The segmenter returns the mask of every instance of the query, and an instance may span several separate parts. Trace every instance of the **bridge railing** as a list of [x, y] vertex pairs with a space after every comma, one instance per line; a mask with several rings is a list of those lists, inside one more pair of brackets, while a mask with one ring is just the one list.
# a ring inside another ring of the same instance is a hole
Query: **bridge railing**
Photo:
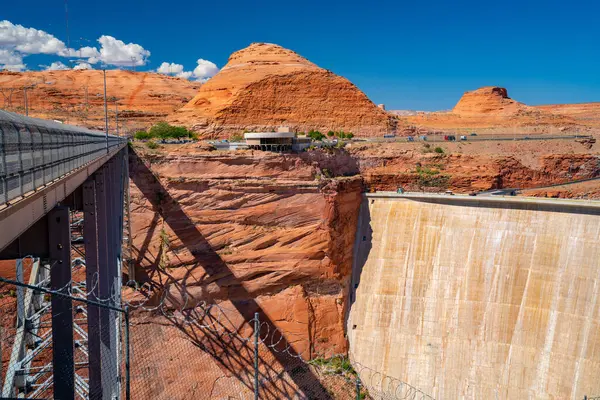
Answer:
[[[30, 118], [9, 112], [0, 109], [0, 205], [6, 203], [43, 186], [62, 176], [107, 154], [107, 139], [104, 133], [83, 128], [67, 125], [52, 121]], [[108, 139], [108, 150], [110, 151], [124, 144], [127, 139], [109, 134]]]

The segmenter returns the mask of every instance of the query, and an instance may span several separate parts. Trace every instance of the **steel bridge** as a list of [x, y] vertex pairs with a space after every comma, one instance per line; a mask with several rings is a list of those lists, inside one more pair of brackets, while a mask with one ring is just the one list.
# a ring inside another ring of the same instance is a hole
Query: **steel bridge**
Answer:
[[[44, 390], [58, 399], [93, 398], [113, 399], [120, 398], [119, 322], [120, 314], [109, 308], [120, 304], [124, 233], [127, 222], [128, 171], [127, 144], [124, 138], [69, 125], [26, 117], [0, 110], [0, 260], [15, 260], [16, 280], [29, 285], [88, 299], [87, 307], [75, 306], [68, 296], [45, 296], [39, 291], [25, 292], [22, 286], [16, 289], [17, 312], [15, 337], [10, 350], [9, 369], [0, 374], [2, 398], [42, 398]], [[45, 348], [51, 348], [52, 356], [32, 366], [32, 361]], [[23, 261], [26, 257], [33, 260], [29, 275], [24, 277]], [[52, 327], [42, 332], [38, 329], [42, 320]], [[84, 264], [85, 275], [76, 277], [75, 271]], [[94, 301], [107, 303], [107, 308], [92, 305]], [[80, 373], [79, 364], [86, 364], [85, 373]]]

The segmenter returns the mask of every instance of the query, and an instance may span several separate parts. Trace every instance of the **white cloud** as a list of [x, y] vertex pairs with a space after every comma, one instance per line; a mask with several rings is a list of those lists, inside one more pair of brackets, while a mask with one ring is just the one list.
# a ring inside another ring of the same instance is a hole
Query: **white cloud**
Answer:
[[21, 25], [16, 25], [6, 20], [0, 21], [0, 46], [11, 48], [21, 53], [28, 54], [56, 54], [67, 49], [63, 42], [52, 35], [44, 31], [31, 28], [26, 28]]
[[94, 47], [85, 46], [79, 49], [71, 49], [73, 48], [66, 49], [58, 54], [63, 57], [76, 57], [81, 58], [100, 57], [100, 52]]
[[207, 60], [201, 59], [197, 59], [197, 67], [193, 71], [193, 75], [196, 80], [204, 82], [216, 74], [220, 70], [214, 63]]
[[182, 73], [184, 69], [183, 65], [174, 63], [163, 62], [156, 71], [161, 74], [172, 75]]
[[146, 64], [151, 52], [134, 43], [127, 44], [111, 36], [104, 35], [99, 38], [100, 48], [86, 46], [79, 49], [68, 48], [65, 43], [49, 33], [33, 28], [27, 28], [21, 25], [15, 24], [3, 19], [0, 23], [0, 51], [9, 52], [13, 55], [20, 58], [19, 62], [8, 62], [0, 61], [0, 65], [7, 69], [9, 65], [14, 69], [24, 69], [25, 65], [21, 62], [23, 57], [30, 54], [46, 54], [66, 57], [85, 58], [91, 64], [102, 62], [107, 65], [122, 66], [142, 66]]
[[23, 60], [21, 55], [13, 51], [6, 49], [0, 49], [0, 70], [18, 71], [22, 71], [27, 67], [23, 64]]
[[46, 71], [59, 70], [66, 70], [71, 69], [60, 61], [56, 61], [58, 62], [54, 62], [49, 66], [45, 69]]
[[195, 80], [203, 82], [207, 81], [211, 77], [215, 75], [219, 70], [215, 63], [202, 59], [198, 59], [196, 68], [192, 71], [184, 71], [184, 66], [180, 64], [165, 62], [162, 63], [157, 70], [158, 73], [175, 76], [180, 78], [189, 79], [193, 78]]
[[185, 79], [189, 79], [192, 77], [193, 73], [194, 72], [188, 71], [183, 71], [175, 75], [176, 77]]
[[88, 63], [82, 62], [73, 67], [73, 70], [86, 70], [93, 69], [93, 67]]
[[101, 45], [99, 55], [90, 57], [87, 61], [93, 64], [100, 61], [108, 65], [123, 66], [142, 66], [146, 64], [147, 60], [151, 53], [138, 44], [132, 43], [126, 44], [122, 41], [110, 36], [104, 35], [97, 40]]

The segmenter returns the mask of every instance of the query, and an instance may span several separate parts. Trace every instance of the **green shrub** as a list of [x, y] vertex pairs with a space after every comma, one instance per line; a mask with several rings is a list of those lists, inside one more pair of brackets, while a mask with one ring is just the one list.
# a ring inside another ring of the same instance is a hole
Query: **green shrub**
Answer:
[[170, 138], [177, 139], [184, 138], [193, 137], [194, 133], [188, 130], [184, 127], [177, 126], [173, 126], [165, 122], [159, 122], [150, 128], [148, 133], [153, 137], [161, 139], [166, 139]]
[[443, 154], [444, 153], [444, 149], [440, 147], [435, 147], [434, 151], [439, 154]]
[[354, 137], [353, 133], [349, 132], [351, 133], [347, 133], [346, 136], [347, 139], [352, 139]]
[[316, 141], [322, 141], [326, 136], [320, 132], [315, 130], [310, 130], [308, 134], [306, 135], [309, 137], [313, 140]]
[[150, 141], [146, 143], [146, 146], [150, 149], [156, 149], [160, 146], [155, 142], [153, 141]]
[[138, 131], [134, 134], [134, 138], [137, 140], [147, 140], [152, 138], [151, 134], [146, 131], [140, 130], [142, 131]]
[[244, 140], [244, 136], [245, 135], [237, 133], [239, 134], [232, 134], [229, 139], [231, 143], [232, 142], [240, 142]]
[[327, 136], [331, 137], [335, 136], [335, 132], [330, 130], [329, 132], [328, 130]]

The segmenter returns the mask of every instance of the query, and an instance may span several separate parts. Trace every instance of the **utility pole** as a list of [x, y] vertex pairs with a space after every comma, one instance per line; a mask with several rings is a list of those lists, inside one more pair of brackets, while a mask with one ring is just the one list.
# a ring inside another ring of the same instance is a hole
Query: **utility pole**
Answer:
[[115, 98], [115, 110], [116, 128], [116, 135], [119, 136], [118, 118], [118, 100], [119, 99]]
[[108, 116], [107, 101], [107, 97], [106, 76], [106, 69], [103, 69], [104, 89], [104, 103], [105, 121], [106, 141], [106, 149], [107, 153], [109, 152], [108, 135], [108, 129], [109, 131], [108, 122]]
[[24, 94], [25, 112], [26, 116], [28, 116], [28, 106], [27, 91], [27, 87], [24, 87]]

